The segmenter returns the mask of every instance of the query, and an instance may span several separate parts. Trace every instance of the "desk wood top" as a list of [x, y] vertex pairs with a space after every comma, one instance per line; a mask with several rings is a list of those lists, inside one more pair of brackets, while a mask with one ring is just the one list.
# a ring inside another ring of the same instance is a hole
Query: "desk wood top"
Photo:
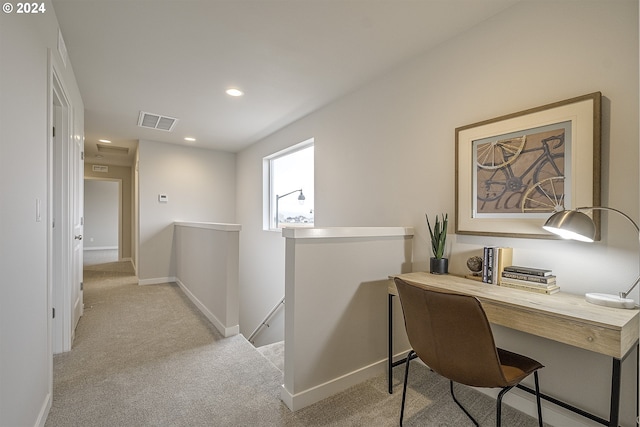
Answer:
[[[406, 281], [426, 288], [475, 296], [480, 300], [490, 322], [617, 358], [622, 359], [638, 340], [640, 328], [640, 311], [636, 309], [628, 310], [600, 306], [587, 303], [583, 296], [561, 292], [551, 295], [541, 294], [487, 284], [452, 275], [435, 275], [424, 272], [415, 272], [396, 276]], [[389, 294], [398, 295], [392, 280], [389, 289]]]

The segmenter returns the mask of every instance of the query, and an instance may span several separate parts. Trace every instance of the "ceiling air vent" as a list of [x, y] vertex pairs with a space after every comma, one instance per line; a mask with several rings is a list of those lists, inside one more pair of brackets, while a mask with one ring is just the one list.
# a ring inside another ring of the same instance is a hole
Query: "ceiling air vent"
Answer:
[[172, 131], [174, 127], [178, 120], [179, 119], [175, 118], [140, 111], [138, 126], [148, 128], [166, 131]]

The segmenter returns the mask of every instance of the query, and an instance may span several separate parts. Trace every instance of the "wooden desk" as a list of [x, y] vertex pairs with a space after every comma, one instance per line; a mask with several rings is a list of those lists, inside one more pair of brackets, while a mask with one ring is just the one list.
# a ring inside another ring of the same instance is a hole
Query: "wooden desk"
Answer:
[[[637, 348], [640, 326], [639, 310], [627, 310], [598, 306], [586, 302], [583, 296], [559, 292], [552, 295], [540, 294], [487, 284], [452, 275], [434, 275], [423, 272], [414, 272], [396, 276], [406, 281], [429, 289], [475, 296], [480, 300], [490, 322], [499, 325], [609, 356], [613, 358], [610, 415], [609, 420], [605, 420], [548, 396], [544, 398], [605, 425], [618, 426], [620, 393], [621, 363], [633, 348]], [[389, 286], [389, 390], [391, 394], [391, 369], [404, 361], [393, 363], [391, 322], [392, 316], [392, 298], [398, 294], [392, 279]]]

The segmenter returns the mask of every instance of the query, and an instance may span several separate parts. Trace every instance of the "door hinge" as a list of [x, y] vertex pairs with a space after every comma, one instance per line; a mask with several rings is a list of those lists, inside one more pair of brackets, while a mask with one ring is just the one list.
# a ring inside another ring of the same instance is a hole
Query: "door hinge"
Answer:
[[80, 290], [83, 291], [83, 282], [80, 282]]
[[55, 318], [55, 308], [52, 308], [52, 318]]
[[84, 160], [84, 152], [81, 152], [80, 155], [80, 160]]
[[55, 137], [55, 127], [52, 127], [52, 137]]

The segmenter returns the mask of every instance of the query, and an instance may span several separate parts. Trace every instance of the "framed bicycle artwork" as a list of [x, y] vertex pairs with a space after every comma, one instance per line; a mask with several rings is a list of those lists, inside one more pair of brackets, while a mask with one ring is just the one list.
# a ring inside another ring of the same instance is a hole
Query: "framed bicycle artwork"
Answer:
[[[537, 238], [557, 238], [541, 228], [548, 217], [556, 211], [600, 204], [600, 165], [601, 93], [597, 92], [465, 126], [456, 129], [456, 233], [463, 234]], [[599, 239], [600, 226], [598, 211], [593, 214]]]

